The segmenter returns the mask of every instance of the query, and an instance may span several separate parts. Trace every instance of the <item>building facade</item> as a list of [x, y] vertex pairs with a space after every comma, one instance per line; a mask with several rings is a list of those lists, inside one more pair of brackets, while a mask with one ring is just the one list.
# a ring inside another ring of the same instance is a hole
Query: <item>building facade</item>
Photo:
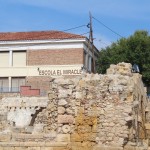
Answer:
[[35, 89], [45, 90], [49, 87], [48, 82], [53, 77], [65, 76], [80, 75], [83, 70], [89, 72], [93, 72], [95, 61], [98, 55], [98, 51], [94, 45], [93, 48], [88, 39], [84, 36], [68, 33], [57, 31], [40, 31], [36, 32], [18, 32], [0, 33], [0, 92], [19, 92], [21, 86], [30, 86]]

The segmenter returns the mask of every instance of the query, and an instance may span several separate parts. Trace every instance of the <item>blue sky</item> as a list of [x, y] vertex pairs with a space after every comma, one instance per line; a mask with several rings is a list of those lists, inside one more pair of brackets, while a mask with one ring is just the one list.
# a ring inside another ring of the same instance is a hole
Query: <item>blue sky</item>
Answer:
[[[128, 37], [133, 34], [137, 30], [145, 30], [150, 31], [150, 1], [148, 0], [114, 0], [0, 0], [0, 32], [6, 32], [29, 31], [59, 30], [61, 31], [63, 30], [82, 25], [87, 25], [89, 22], [89, 11], [91, 11], [92, 15], [97, 19], [113, 30], [119, 34], [124, 37]], [[118, 40], [120, 37], [109, 30], [95, 20], [93, 20], [94, 41], [96, 46], [99, 48], [104, 47]], [[81, 34], [88, 32], [90, 30], [86, 26], [73, 30], [67, 31], [72, 33]]]

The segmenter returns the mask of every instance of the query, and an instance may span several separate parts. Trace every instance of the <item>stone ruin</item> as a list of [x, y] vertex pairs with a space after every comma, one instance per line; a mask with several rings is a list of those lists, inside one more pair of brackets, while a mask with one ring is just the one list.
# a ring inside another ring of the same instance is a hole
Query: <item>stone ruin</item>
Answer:
[[66, 79], [62, 77], [54, 79], [50, 82], [50, 89], [47, 97], [23, 97], [19, 96], [15, 97], [5, 97], [0, 100], [0, 150], [75, 150], [135, 150], [133, 149], [142, 150], [147, 150], [149, 144], [148, 142], [150, 126], [149, 122], [150, 118], [148, 103], [146, 94], [146, 90], [142, 82], [140, 73], [132, 73], [132, 68], [131, 64], [123, 63], [118, 63], [120, 64], [110, 66], [105, 75], [97, 74], [88, 74], [84, 73], [80, 76]]

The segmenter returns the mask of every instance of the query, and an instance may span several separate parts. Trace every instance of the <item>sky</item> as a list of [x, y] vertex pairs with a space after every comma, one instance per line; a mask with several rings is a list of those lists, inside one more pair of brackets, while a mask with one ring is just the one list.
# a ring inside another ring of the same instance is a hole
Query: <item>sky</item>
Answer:
[[99, 49], [106, 47], [120, 39], [122, 37], [126, 38], [132, 35], [135, 31], [139, 30], [143, 30], [150, 31], [150, 0], [0, 0], [0, 32], [17, 32], [32, 31], [36, 31], [57, 30], [62, 31], [76, 27], [80, 27], [73, 30], [68, 30], [67, 32], [78, 34], [84, 34], [88, 37], [89, 28], [86, 26], [89, 22], [89, 10], [91, 13], [93, 18], [92, 19], [93, 31], [94, 43], [97, 47]]

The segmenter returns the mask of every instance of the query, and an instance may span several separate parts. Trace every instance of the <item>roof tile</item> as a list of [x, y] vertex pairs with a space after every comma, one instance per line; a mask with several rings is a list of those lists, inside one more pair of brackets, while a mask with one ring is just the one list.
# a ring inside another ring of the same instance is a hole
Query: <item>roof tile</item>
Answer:
[[28, 40], [46, 40], [53, 39], [51, 40], [56, 39], [69, 39], [73, 38], [71, 39], [85, 38], [85, 36], [83, 36], [75, 34], [68, 33], [60, 31], [34, 31], [30, 32], [5, 32], [7, 33], [0, 32], [0, 41], [13, 41]]

